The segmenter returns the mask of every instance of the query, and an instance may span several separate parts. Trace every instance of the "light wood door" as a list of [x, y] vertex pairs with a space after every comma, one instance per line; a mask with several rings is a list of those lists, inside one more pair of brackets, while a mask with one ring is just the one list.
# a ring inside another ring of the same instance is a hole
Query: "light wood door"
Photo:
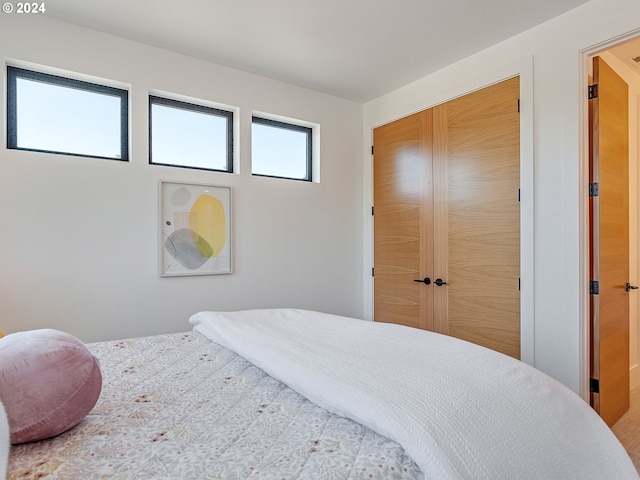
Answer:
[[431, 274], [433, 261], [432, 228], [433, 219], [431, 158], [432, 112], [427, 110], [377, 128], [373, 131], [374, 153], [373, 174], [374, 182], [374, 317], [376, 321], [391, 322], [431, 330], [433, 312], [431, 286], [413, 281], [423, 279]]
[[501, 352], [520, 359], [520, 207], [519, 202], [520, 140], [518, 103], [520, 79], [516, 77], [448, 102], [434, 108], [434, 140], [433, 153], [435, 213], [434, 217], [435, 276], [447, 283], [434, 288], [434, 301], [436, 330]]
[[591, 279], [598, 282], [599, 293], [591, 293], [591, 376], [597, 385], [591, 395], [592, 405], [609, 426], [613, 425], [628, 409], [630, 400], [629, 383], [629, 298], [626, 286], [629, 279], [629, 228], [628, 197], [629, 193], [628, 158], [628, 85], [600, 58], [593, 58], [593, 82], [598, 85], [597, 97], [589, 101], [591, 134], [590, 183], [598, 183], [598, 195], [590, 197], [591, 257], [590, 261]]
[[374, 129], [374, 319], [427, 329], [465, 339], [520, 358], [519, 273], [519, 123], [518, 104], [519, 80], [515, 78]]

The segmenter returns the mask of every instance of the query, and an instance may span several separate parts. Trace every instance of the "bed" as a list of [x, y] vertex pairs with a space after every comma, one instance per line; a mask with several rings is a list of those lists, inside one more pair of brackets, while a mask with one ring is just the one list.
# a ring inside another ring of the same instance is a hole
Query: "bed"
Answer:
[[6, 478], [90, 479], [422, 479], [639, 478], [626, 452], [600, 418], [575, 394], [537, 370], [498, 353], [445, 336], [391, 324], [376, 323], [321, 313], [289, 309], [231, 312], [200, 312], [191, 317], [192, 331], [86, 345], [99, 360], [103, 378], [102, 391], [94, 408], [76, 427], [51, 439], [11, 446]]

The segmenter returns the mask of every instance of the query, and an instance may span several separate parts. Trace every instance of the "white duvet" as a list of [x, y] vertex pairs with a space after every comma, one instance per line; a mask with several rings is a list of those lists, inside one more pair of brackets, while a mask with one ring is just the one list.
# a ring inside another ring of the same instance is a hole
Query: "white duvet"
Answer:
[[584, 401], [563, 385], [526, 364], [487, 349], [446, 336], [392, 324], [371, 322], [316, 312], [288, 309], [233, 312], [199, 312], [189, 319], [194, 329], [213, 341], [233, 350], [321, 407], [356, 421], [401, 444], [422, 470], [426, 479], [639, 479], [636, 471], [624, 449], [603, 421]]

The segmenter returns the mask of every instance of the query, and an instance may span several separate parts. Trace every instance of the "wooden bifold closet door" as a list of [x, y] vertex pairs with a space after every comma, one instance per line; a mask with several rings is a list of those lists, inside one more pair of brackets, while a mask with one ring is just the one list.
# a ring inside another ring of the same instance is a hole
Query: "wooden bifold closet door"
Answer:
[[518, 103], [520, 80], [516, 77], [374, 129], [374, 320], [397, 323], [447, 334], [520, 358], [520, 302], [519, 279], [520, 262], [519, 147], [520, 141]]

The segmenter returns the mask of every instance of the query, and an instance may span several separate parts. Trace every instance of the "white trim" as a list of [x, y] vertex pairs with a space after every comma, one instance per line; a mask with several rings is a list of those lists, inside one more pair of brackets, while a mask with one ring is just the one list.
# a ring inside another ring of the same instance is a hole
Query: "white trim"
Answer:
[[79, 72], [26, 61], [13, 58], [7, 58], [4, 65], [35, 71], [41, 73], [63, 77], [74, 80], [82, 81], [119, 89], [126, 90], [130, 93], [132, 88], [130, 83]]
[[638, 364], [635, 364], [630, 367], [630, 390], [632, 390], [640, 386], [640, 368]]
[[520, 140], [520, 180], [521, 188], [520, 231], [521, 303], [521, 360], [531, 365], [535, 365], [535, 291], [534, 240], [534, 138], [533, 57], [528, 57], [523, 63], [520, 73]]

